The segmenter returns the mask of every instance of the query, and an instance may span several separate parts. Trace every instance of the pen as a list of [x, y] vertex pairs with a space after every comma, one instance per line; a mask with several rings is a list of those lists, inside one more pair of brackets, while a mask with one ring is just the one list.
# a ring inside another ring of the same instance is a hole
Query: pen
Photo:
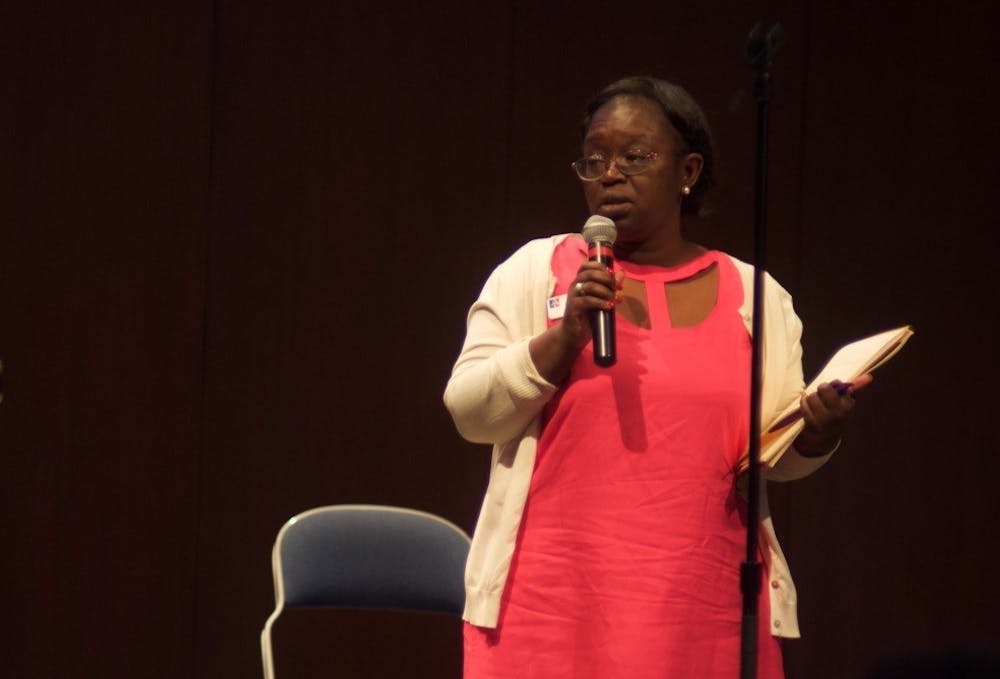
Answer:
[[836, 380], [831, 383], [831, 386], [835, 389], [839, 396], [843, 396], [847, 394], [848, 390], [854, 385], [850, 382], [843, 382]]

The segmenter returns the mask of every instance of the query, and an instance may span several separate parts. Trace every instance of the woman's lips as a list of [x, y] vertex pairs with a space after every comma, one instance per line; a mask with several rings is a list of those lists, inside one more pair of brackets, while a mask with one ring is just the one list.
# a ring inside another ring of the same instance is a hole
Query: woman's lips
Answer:
[[624, 200], [609, 199], [601, 202], [598, 207], [597, 214], [613, 219], [625, 216], [631, 210], [631, 202]]

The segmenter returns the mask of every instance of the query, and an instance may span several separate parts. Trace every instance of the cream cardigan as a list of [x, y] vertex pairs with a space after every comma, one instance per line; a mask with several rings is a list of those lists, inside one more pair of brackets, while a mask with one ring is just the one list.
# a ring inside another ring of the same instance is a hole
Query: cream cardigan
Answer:
[[[528, 242], [492, 272], [467, 318], [467, 336], [443, 396], [460, 434], [471, 442], [494, 444], [490, 475], [467, 563], [464, 619], [477, 626], [495, 627], [533, 470], [542, 408], [559, 389], [539, 375], [529, 355], [528, 342], [547, 328], [546, 303], [556, 284], [549, 265], [555, 247], [570, 233]], [[768, 275], [764, 290], [765, 308], [761, 415], [763, 423], [799, 396], [803, 387], [800, 340], [801, 324], [793, 309], [790, 295]], [[771, 630], [775, 636], [799, 637], [795, 588], [771, 521], [765, 493], [761, 493], [760, 543], [767, 573], [766, 587], [770, 596]], [[804, 458], [791, 448], [773, 471], [764, 467], [765, 478], [782, 481], [803, 477], [819, 468], [830, 456]], [[749, 333], [751, 328], [753, 267], [731, 257], [742, 279], [745, 302], [739, 311]]]

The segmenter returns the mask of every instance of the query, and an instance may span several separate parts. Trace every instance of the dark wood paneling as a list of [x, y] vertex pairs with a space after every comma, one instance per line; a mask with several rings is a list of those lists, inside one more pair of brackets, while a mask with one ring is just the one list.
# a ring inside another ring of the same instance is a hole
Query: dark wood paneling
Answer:
[[299, 609], [284, 613], [274, 625], [272, 638], [275, 655], [275, 674], [280, 679], [327, 679], [332, 676], [357, 678], [410, 677], [424, 677], [438, 679], [456, 679], [462, 676], [462, 627], [458, 616], [408, 612], [317, 609]]
[[211, 15], [198, 2], [134, 7], [26, 2], [4, 4], [0, 41], [5, 47], [2, 122], [2, 226], [0, 230], [0, 356], [4, 361], [6, 399], [0, 410], [4, 467], [0, 505], [7, 548], [0, 577], [4, 584], [2, 643], [6, 677], [175, 677], [189, 674], [192, 662], [203, 300], [203, 246], [208, 170]]
[[973, 3], [922, 3], [916, 4], [816, 3], [810, 27], [809, 77], [804, 122], [803, 277], [797, 302], [809, 332], [806, 361], [811, 371], [843, 340], [903, 323], [914, 323], [917, 336], [860, 397], [856, 423], [842, 450], [820, 474], [791, 487], [789, 556], [799, 581], [804, 639], [787, 646], [789, 676], [858, 676], [877, 659], [914, 651], [988, 647], [1000, 639], [998, 569], [1000, 552], [992, 523], [1000, 511], [1000, 501], [987, 480], [994, 449], [986, 424], [990, 389], [997, 376], [992, 350], [996, 335], [990, 255], [995, 218], [988, 182], [997, 149], [995, 137], [985, 142], [1000, 110], [988, 76], [986, 54], [991, 22]]

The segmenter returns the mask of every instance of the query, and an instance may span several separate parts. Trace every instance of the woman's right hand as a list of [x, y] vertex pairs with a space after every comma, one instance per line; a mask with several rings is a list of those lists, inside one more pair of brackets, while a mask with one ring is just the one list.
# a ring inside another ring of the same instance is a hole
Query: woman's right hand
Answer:
[[591, 339], [590, 311], [611, 310], [621, 299], [621, 287], [624, 276], [623, 272], [611, 273], [604, 264], [588, 261], [582, 264], [573, 283], [569, 286], [563, 320], [532, 340], [529, 346], [532, 359], [539, 373], [552, 384], [561, 384], [568, 376], [571, 368], [579, 353]]
[[586, 261], [581, 266], [573, 283], [568, 290], [564, 316], [561, 322], [554, 327], [560, 330], [563, 341], [569, 350], [578, 353], [591, 339], [590, 311], [614, 309], [621, 284], [621, 275], [616, 276], [599, 262]]

